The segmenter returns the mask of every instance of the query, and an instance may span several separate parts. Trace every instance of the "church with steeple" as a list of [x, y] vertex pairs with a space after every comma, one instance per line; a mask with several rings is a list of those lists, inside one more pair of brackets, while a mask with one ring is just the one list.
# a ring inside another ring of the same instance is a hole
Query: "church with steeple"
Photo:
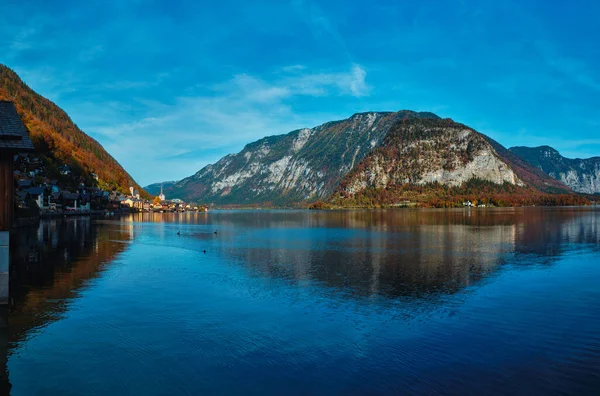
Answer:
[[161, 201], [165, 201], [166, 199], [166, 198], [163, 192], [163, 186], [161, 183], [161, 190], [159, 195], [158, 196]]

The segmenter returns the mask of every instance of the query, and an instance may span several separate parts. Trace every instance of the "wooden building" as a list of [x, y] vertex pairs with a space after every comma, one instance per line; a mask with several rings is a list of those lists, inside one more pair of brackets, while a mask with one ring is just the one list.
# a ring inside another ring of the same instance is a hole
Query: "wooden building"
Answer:
[[[34, 147], [30, 139], [26, 129], [12, 102], [6, 101], [0, 101], [0, 347], [6, 349], [8, 337], [5, 329], [8, 323], [9, 277], [9, 229], [13, 226], [14, 208], [15, 184], [13, 173], [14, 155], [19, 152], [33, 151]], [[0, 394], [7, 394], [10, 390], [10, 384], [6, 376], [6, 360], [0, 359]]]
[[30, 139], [27, 131], [13, 103], [8, 101], [0, 101], [0, 232], [9, 230], [13, 224], [14, 208], [14, 193], [13, 158], [16, 153], [22, 152], [33, 151], [34, 147]]

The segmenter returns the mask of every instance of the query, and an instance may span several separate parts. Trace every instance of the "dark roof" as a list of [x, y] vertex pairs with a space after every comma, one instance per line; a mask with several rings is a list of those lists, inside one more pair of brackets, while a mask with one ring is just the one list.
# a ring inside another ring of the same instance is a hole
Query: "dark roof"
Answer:
[[66, 192], [62, 191], [61, 194], [64, 200], [74, 200], [79, 199], [79, 195], [78, 193], [74, 193]]
[[29, 193], [27, 194], [34, 195], [40, 195], [44, 193], [46, 189], [45, 187], [32, 187], [26, 190]]
[[21, 190], [23, 191], [17, 191], [16, 196], [21, 200], [25, 200], [27, 197], [29, 192]]
[[32, 184], [32, 180], [28, 179], [18, 180], [18, 186], [21, 187], [30, 187]]
[[8, 101], [0, 101], [0, 149], [30, 150], [34, 150], [34, 147], [30, 139], [27, 131], [13, 103]]

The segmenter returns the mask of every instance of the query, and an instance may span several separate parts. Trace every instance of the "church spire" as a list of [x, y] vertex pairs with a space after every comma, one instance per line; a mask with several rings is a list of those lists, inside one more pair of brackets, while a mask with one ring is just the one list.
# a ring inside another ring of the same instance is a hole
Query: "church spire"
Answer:
[[161, 182], [161, 188], [159, 196], [159, 198], [161, 201], [165, 201], [166, 198], [163, 192], [163, 185]]

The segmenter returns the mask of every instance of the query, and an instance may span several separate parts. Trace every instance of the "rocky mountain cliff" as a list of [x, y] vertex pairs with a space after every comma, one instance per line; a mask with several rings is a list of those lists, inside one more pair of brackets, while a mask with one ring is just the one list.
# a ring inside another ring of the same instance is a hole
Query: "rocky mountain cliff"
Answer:
[[455, 194], [460, 192], [462, 187], [473, 181], [488, 186], [496, 185], [495, 192], [525, 192], [570, 193], [567, 187], [527, 164], [492, 139], [466, 126], [447, 119], [406, 119], [398, 122], [391, 128], [379, 147], [374, 149], [343, 178], [334, 198], [338, 202], [343, 202], [345, 198], [351, 198], [368, 190], [375, 191], [386, 191], [386, 196], [396, 191], [398, 199], [405, 199], [414, 195], [404, 193], [407, 185], [421, 191], [429, 190], [453, 188]]
[[524, 147], [520, 146], [510, 148], [510, 151], [522, 158], [533, 166], [541, 170], [553, 178], [560, 181], [569, 187], [574, 191], [589, 194], [600, 194], [600, 157], [594, 157], [587, 159], [571, 159], [563, 157], [558, 151], [553, 148], [548, 146], [532, 147]]
[[459, 186], [473, 178], [477, 178], [499, 184], [525, 185], [508, 163], [501, 158], [484, 136], [464, 126], [448, 120], [432, 120], [413, 122], [413, 120], [406, 120], [395, 125], [386, 137], [382, 146], [374, 150], [352, 170], [342, 183], [342, 189], [350, 195], [367, 188], [385, 188], [391, 185], [413, 184], [422, 185], [435, 182], [452, 186]]
[[356, 114], [345, 120], [330, 122], [311, 129], [296, 130], [285, 135], [270, 136], [249, 144], [239, 153], [226, 156], [213, 165], [208, 165], [195, 174], [176, 183], [165, 190], [167, 196], [220, 204], [261, 204], [270, 203], [278, 205], [326, 198], [336, 189], [341, 179], [373, 149], [378, 146], [394, 123], [403, 119], [417, 119], [438, 118], [435, 114], [406, 111], [397, 112], [373, 112]]
[[[115, 159], [94, 139], [87, 135], [77, 127], [66, 113], [52, 102], [36, 93], [23, 82], [16, 73], [0, 63], [0, 100], [7, 100], [12, 101], [29, 132], [37, 154], [43, 162], [50, 178], [60, 179], [59, 166], [68, 165], [76, 179], [80, 177], [89, 185], [97, 183], [103, 188], [107, 190], [114, 188], [126, 193], [131, 185], [140, 190], [143, 196], [148, 196]], [[97, 181], [93, 174], [97, 175]]]

